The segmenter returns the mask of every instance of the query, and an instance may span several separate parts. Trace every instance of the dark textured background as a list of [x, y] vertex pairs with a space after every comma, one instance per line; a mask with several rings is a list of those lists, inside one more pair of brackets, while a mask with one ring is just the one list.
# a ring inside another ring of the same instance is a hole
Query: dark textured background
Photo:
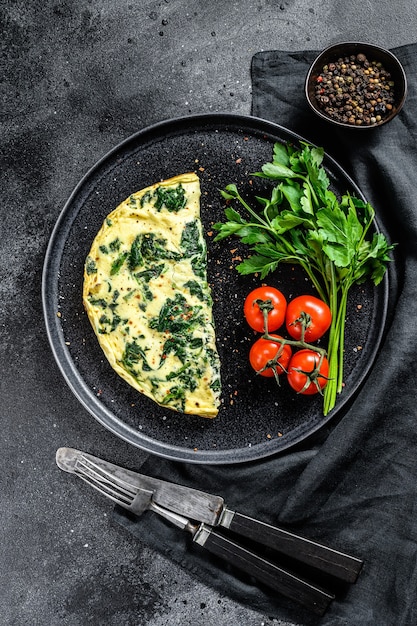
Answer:
[[250, 61], [259, 50], [280, 49], [289, 50], [318, 49], [341, 39], [368, 40], [387, 48], [417, 41], [415, 9], [411, 0], [392, 3], [337, 2], [333, 0], [281, 2], [267, 0], [230, 2], [165, 0], [160, 2], [88, 1], [24, 2], [1, 0], [0, 5], [1, 35], [1, 211], [0, 328], [2, 363], [1, 392], [0, 623], [9, 625], [90, 624], [161, 626], [167, 624], [222, 626], [226, 624], [285, 625], [221, 596], [111, 522], [111, 504], [85, 489], [55, 468], [55, 449], [64, 445], [82, 448], [121, 464], [139, 467], [147, 456], [105, 431], [79, 404], [65, 384], [52, 357], [44, 330], [40, 294], [43, 259], [51, 230], [72, 189], [91, 166], [112, 147], [141, 128], [170, 117], [217, 111], [251, 113]]

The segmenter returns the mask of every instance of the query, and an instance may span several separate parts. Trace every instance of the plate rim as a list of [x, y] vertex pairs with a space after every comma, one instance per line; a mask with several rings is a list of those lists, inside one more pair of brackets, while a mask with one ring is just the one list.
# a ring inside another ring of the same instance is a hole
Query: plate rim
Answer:
[[[355, 397], [367, 378], [375, 362], [386, 327], [389, 297], [389, 266], [383, 277], [384, 289], [380, 312], [383, 323], [379, 327], [374, 347], [357, 384], [350, 392], [345, 401], [341, 400], [327, 416], [323, 416], [307, 433], [286, 443], [282, 439], [279, 447], [274, 446], [274, 441], [268, 441], [241, 448], [231, 448], [219, 450], [196, 450], [162, 442], [139, 431], [126, 423], [108, 409], [92, 392], [77, 369], [66, 345], [58, 311], [51, 308], [59, 302], [58, 286], [59, 264], [62, 257], [54, 254], [61, 230], [66, 221], [70, 216], [69, 211], [74, 199], [92, 176], [97, 171], [116, 154], [142, 138], [174, 125], [195, 124], [199, 122], [236, 126], [240, 122], [246, 126], [256, 126], [258, 132], [262, 126], [271, 134], [287, 133], [298, 141], [306, 142], [310, 145], [317, 145], [292, 130], [272, 121], [250, 115], [217, 112], [188, 115], [165, 119], [140, 129], [111, 148], [92, 165], [76, 184], [60, 212], [51, 232], [45, 255], [42, 273], [41, 292], [44, 323], [49, 344], [56, 363], [65, 381], [82, 406], [104, 427], [121, 439], [146, 452], [169, 460], [187, 462], [194, 464], [227, 465], [255, 461], [287, 451], [319, 431], [339, 414]], [[353, 179], [333, 157], [326, 151], [324, 159], [342, 175], [360, 199], [365, 200], [363, 193]], [[380, 231], [377, 219], [375, 219], [375, 230]], [[75, 220], [77, 213], [70, 222]]]

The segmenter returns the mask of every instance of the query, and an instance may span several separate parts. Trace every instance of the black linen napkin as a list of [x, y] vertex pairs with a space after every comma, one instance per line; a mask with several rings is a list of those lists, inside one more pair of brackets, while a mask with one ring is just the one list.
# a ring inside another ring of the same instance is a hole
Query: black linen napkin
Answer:
[[252, 59], [253, 115], [277, 122], [322, 147], [346, 169], [375, 208], [379, 224], [392, 242], [399, 242], [390, 272], [391, 311], [387, 333], [371, 374], [341, 420], [317, 437], [284, 454], [252, 463], [227, 466], [204, 466], [172, 462], [152, 457], [142, 467], [144, 473], [222, 495], [231, 508], [271, 523], [283, 525], [308, 537], [363, 558], [365, 565], [358, 581], [331, 605], [324, 617], [318, 618], [282, 597], [256, 585], [252, 580], [217, 561], [191, 542], [189, 536], [148, 514], [138, 521], [116, 508], [115, 519], [151, 547], [158, 550], [222, 593], [266, 615], [300, 624], [406, 626], [417, 624], [417, 387], [416, 383], [417, 325], [416, 305], [417, 299], [417, 106], [416, 95], [417, 79], [416, 44], [393, 49], [405, 67], [410, 88], [405, 107], [396, 119], [381, 128], [366, 131], [338, 130], [316, 118], [306, 104], [303, 93], [304, 78], [316, 52], [269, 51], [256, 54]]

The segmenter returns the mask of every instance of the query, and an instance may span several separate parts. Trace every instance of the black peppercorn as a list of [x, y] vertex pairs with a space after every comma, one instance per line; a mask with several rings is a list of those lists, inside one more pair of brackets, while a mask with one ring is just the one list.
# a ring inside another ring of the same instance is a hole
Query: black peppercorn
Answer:
[[327, 115], [336, 120], [353, 125], [373, 125], [379, 122], [391, 112], [394, 106], [394, 84], [388, 71], [378, 62], [369, 60], [363, 53], [341, 58], [324, 66], [321, 73], [316, 79], [315, 95], [318, 104]]

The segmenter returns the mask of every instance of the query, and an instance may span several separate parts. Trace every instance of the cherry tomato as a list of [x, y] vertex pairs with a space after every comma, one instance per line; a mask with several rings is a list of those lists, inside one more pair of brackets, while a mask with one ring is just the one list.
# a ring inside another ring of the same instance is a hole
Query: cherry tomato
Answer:
[[287, 331], [293, 338], [297, 340], [301, 339], [303, 324], [305, 324], [305, 331], [304, 338], [306, 342], [313, 342], [322, 337], [329, 328], [331, 324], [332, 316], [329, 306], [324, 302], [318, 298], [310, 295], [303, 295], [295, 298], [288, 303], [285, 322]]
[[277, 330], [284, 324], [287, 305], [286, 297], [276, 288], [267, 286], [263, 286], [255, 289], [248, 295], [244, 303], [244, 315], [250, 327], [259, 332], [265, 332], [264, 323], [264, 315], [262, 310], [262, 306], [266, 306], [268, 311], [268, 330], [271, 331]]
[[326, 386], [329, 367], [328, 360], [324, 356], [319, 372], [317, 369], [320, 359], [320, 354], [310, 349], [303, 349], [294, 353], [288, 366], [288, 371], [287, 378], [290, 385], [295, 391], [304, 395], [312, 395], [317, 393]]
[[[256, 372], [265, 377], [271, 377], [282, 374], [287, 368], [292, 355], [292, 350], [290, 345], [284, 343], [284, 347], [280, 342], [273, 341], [269, 339], [265, 339], [261, 337], [252, 346], [249, 355], [250, 364]], [[282, 352], [273, 366], [264, 369], [270, 362], [276, 358], [278, 352], [282, 347]], [[281, 338], [279, 335], [272, 335], [270, 337]]]

